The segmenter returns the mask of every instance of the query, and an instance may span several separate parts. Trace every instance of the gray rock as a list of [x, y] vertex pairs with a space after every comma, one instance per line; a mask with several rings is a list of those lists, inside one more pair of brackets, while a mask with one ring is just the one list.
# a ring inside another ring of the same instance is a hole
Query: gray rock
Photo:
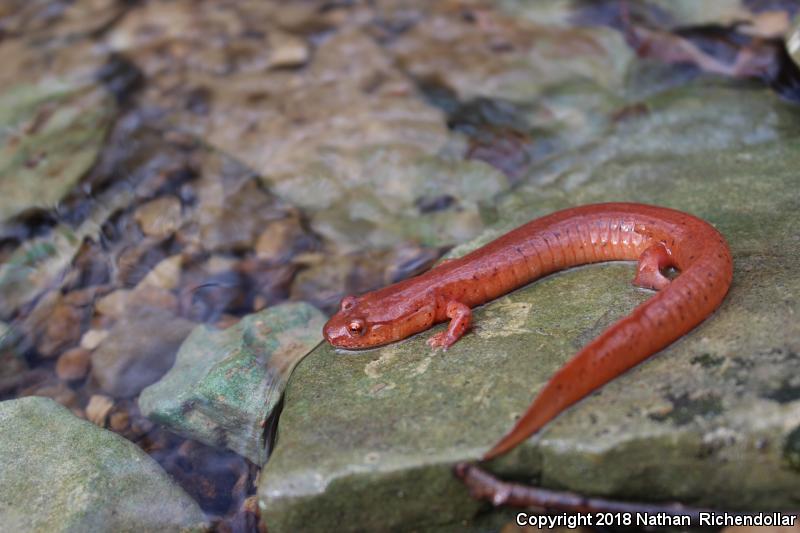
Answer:
[[265, 422], [277, 404], [294, 366], [322, 340], [321, 330], [326, 317], [312, 306], [304, 303], [287, 303], [244, 317], [235, 325], [221, 331], [207, 326], [198, 326], [180, 347], [174, 366], [161, 380], [142, 391], [139, 400], [139, 407], [144, 415], [178, 433], [214, 446], [229, 448], [260, 465], [266, 458], [264, 435]]
[[104, 391], [117, 398], [132, 397], [139, 393], [143, 388], [159, 379], [174, 364], [176, 351], [194, 326], [194, 323], [175, 316], [171, 313], [155, 309], [130, 316], [116, 323], [111, 329], [108, 336], [92, 354], [92, 374]]
[[20, 333], [4, 322], [0, 322], [0, 394], [4, 394], [14, 389], [19, 383], [23, 381], [25, 373], [28, 367], [22, 353], [16, 348], [20, 339]]
[[[624, 121], [601, 140], [537, 168], [528, 183], [499, 202], [500, 227], [454, 252], [456, 256], [527, 220], [561, 208], [599, 201], [634, 201], [664, 205], [691, 212], [715, 224], [731, 244], [735, 265], [734, 285], [720, 310], [691, 333], [573, 407], [513, 452], [489, 465], [497, 473], [543, 486], [623, 499], [679, 500], [690, 504], [739, 509], [797, 508], [800, 489], [796, 437], [800, 421], [800, 277], [797, 170], [800, 160], [797, 112], [765, 91], [749, 91], [745, 101], [738, 90], [694, 87], [657, 96], [647, 102], [651, 113]], [[300, 363], [288, 386], [275, 452], [262, 473], [259, 493], [263, 519], [273, 533], [316, 524], [320, 530], [335, 516], [342, 530], [434, 527], [469, 523], [481, 508], [451, 474], [453, 462], [476, 459], [510, 428], [549, 376], [590, 339], [651, 295], [632, 286], [633, 264], [604, 264], [575, 269], [543, 279], [475, 310], [475, 330], [445, 353], [430, 351], [424, 340], [443, 326], [393, 345], [361, 353], [337, 353], [325, 344]]]
[[49, 399], [31, 397], [22, 399], [0, 402], [0, 483], [0, 522], [5, 531], [79, 532], [84, 531], [201, 531], [209, 527], [204, 515], [195, 502], [167, 476], [157, 463], [135, 445], [115, 434], [74, 416], [68, 410]]

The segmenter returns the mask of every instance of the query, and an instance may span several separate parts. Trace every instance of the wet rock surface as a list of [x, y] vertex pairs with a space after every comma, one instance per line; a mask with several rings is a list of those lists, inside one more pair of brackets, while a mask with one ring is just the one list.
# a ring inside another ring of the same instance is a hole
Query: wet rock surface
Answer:
[[[534, 181], [503, 197], [498, 204], [502, 224], [472, 245], [456, 248], [456, 256], [521, 222], [567, 206], [604, 201], [635, 201], [665, 205], [694, 213], [715, 224], [730, 242], [735, 264], [734, 286], [721, 309], [693, 332], [575, 406], [518, 449], [489, 466], [497, 473], [548, 487], [627, 499], [671, 500], [730, 509], [776, 509], [796, 507], [800, 477], [787, 460], [787, 440], [800, 422], [800, 400], [793, 379], [798, 371], [800, 293], [795, 212], [800, 206], [793, 167], [798, 153], [797, 112], [766, 93], [750, 94], [750, 105], [716, 115], [709, 101], [724, 102], [727, 89], [670, 92], [646, 103], [660, 112], [620, 125], [607, 138], [532, 175]], [[511, 426], [549, 376], [585, 343], [650, 295], [632, 286], [633, 265], [611, 264], [580, 268], [554, 275], [481, 307], [475, 314], [474, 330], [445, 353], [431, 351], [423, 341], [443, 326], [400, 343], [364, 353], [339, 353], [325, 345], [300, 363], [289, 385], [274, 453], [261, 476], [260, 497], [265, 520], [279, 532], [317, 521], [335, 509], [351, 523], [381, 528], [412, 524], [424, 527], [456, 523], [475, 516], [480, 510], [449, 470], [455, 461], [476, 459]], [[370, 513], [390, 493], [395, 500], [389, 512]], [[730, 130], [721, 125], [740, 122], [751, 128]]]
[[267, 454], [266, 423], [278, 403], [294, 366], [322, 340], [321, 330], [326, 317], [312, 306], [302, 303], [286, 303], [245, 317], [224, 331], [199, 325], [182, 344], [173, 367], [161, 380], [142, 391], [138, 401], [142, 414], [180, 434], [212, 445], [230, 449], [258, 464], [264, 463]]
[[0, 511], [4, 528], [17, 531], [200, 531], [208, 529], [208, 523], [198, 505], [167, 476], [157, 463], [135, 445], [120, 437], [78, 418], [51, 400], [43, 398], [27, 398], [0, 402], [0, 457], [4, 466], [0, 471]]

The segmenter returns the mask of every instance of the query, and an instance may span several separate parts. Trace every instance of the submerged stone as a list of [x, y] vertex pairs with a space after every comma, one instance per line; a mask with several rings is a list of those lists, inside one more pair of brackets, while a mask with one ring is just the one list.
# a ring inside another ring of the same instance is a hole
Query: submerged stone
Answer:
[[258, 464], [262, 463], [266, 457], [265, 423], [278, 403], [289, 376], [295, 365], [322, 340], [321, 330], [326, 317], [313, 306], [303, 303], [286, 303], [245, 317], [233, 326], [222, 331], [208, 326], [198, 326], [182, 344], [173, 367], [160, 381], [142, 391], [138, 402], [144, 415], [178, 433], [211, 445], [230, 449]]
[[[277, 193], [312, 213], [310, 224], [315, 232], [336, 245], [339, 252], [348, 252], [370, 248], [395, 247], [412, 241], [427, 246], [450, 246], [478, 235], [486, 224], [483, 209], [494, 196], [507, 189], [508, 181], [503, 174], [483, 162], [473, 161], [449, 160], [443, 157], [422, 156], [384, 148], [362, 150], [357, 154], [350, 154], [348, 159], [328, 156], [331, 162], [323, 165], [315, 162], [294, 177], [285, 179], [274, 187]], [[314, 196], [306, 194], [311, 187], [324, 189], [327, 194]]]
[[133, 397], [145, 387], [155, 382], [168, 371], [173, 364], [177, 350], [195, 324], [164, 310], [154, 309], [146, 312], [133, 313], [124, 320], [119, 321], [109, 330], [109, 334], [92, 354], [91, 363], [91, 371], [92, 375], [104, 391], [117, 398]]
[[17, 348], [20, 338], [20, 334], [8, 324], [0, 321], [0, 394], [5, 394], [13, 389], [24, 380], [25, 372], [28, 367], [26, 360]]
[[[497, 474], [541, 486], [618, 499], [668, 501], [727, 509], [779, 509], [799, 506], [800, 474], [792, 469], [796, 448], [792, 431], [800, 424], [800, 324], [800, 290], [797, 218], [800, 202], [796, 173], [800, 160], [797, 112], [765, 91], [749, 91], [747, 100], [727, 108], [734, 90], [692, 88], [658, 96], [647, 103], [652, 112], [622, 122], [601, 141], [536, 168], [525, 184], [498, 203], [501, 225], [453, 253], [458, 256], [523, 222], [561, 208], [602, 201], [634, 201], [667, 206], [693, 213], [716, 225], [731, 245], [735, 269], [733, 287], [720, 309], [698, 328], [571, 408], [514, 451], [489, 465]], [[395, 344], [366, 352], [340, 353], [324, 344], [299, 364], [288, 386], [275, 451], [262, 472], [259, 493], [263, 521], [273, 532], [321, 529], [335, 516], [342, 530], [443, 527], [470, 524], [484, 509], [451, 474], [454, 462], [476, 460], [510, 428], [551, 374], [602, 330], [651, 296], [650, 292], [633, 287], [634, 265], [618, 263], [581, 267], [547, 277], [476, 309], [473, 331], [444, 353], [432, 351], [424, 342], [445, 325]]]
[[3, 466], [0, 470], [0, 522], [7, 531], [200, 531], [209, 527], [203, 513], [194, 501], [170, 479], [154, 460], [134, 444], [115, 434], [77, 417], [52, 400], [36, 397], [0, 402], [0, 460]]
[[60, 201], [89, 169], [96, 159], [116, 111], [113, 99], [100, 87], [90, 87], [61, 80], [48, 80], [46, 84], [13, 86], [0, 94], [0, 124], [4, 125], [0, 133], [0, 180], [4, 193], [0, 198], [0, 221], [33, 207], [50, 208]]

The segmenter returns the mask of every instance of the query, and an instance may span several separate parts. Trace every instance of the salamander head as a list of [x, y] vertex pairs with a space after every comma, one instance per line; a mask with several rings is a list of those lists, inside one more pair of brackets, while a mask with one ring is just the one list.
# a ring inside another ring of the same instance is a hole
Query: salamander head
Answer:
[[433, 322], [433, 313], [430, 306], [413, 306], [410, 313], [406, 305], [393, 305], [383, 300], [378, 306], [369, 293], [359, 298], [348, 296], [342, 300], [339, 311], [327, 322], [323, 329], [324, 338], [334, 346], [347, 349], [365, 349], [391, 343], [428, 328]]

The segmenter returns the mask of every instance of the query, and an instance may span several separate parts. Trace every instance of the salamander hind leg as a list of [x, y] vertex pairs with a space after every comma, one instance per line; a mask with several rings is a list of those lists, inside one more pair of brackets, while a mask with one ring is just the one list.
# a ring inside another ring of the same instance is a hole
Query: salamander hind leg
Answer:
[[637, 273], [635, 278], [633, 284], [640, 287], [657, 290], [663, 289], [670, 283], [670, 279], [663, 274], [663, 270], [674, 265], [670, 252], [662, 241], [647, 248], [640, 256], [637, 268]]
[[456, 342], [470, 328], [472, 316], [471, 310], [468, 306], [460, 302], [455, 301], [451, 301], [447, 303], [446, 316], [451, 319], [446, 331], [438, 333], [428, 339], [427, 344], [433, 347], [442, 347], [446, 349]]

